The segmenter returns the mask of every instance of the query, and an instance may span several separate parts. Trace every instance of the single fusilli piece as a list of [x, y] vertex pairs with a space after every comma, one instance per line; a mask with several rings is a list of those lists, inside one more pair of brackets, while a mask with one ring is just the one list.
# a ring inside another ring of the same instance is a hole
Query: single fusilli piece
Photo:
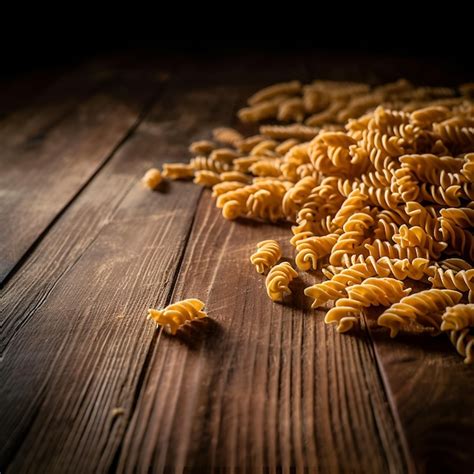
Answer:
[[159, 170], [155, 168], [150, 168], [145, 174], [141, 180], [144, 186], [150, 189], [155, 189], [158, 187], [162, 180], [162, 176], [160, 171]]
[[207, 317], [207, 314], [202, 310], [206, 304], [198, 299], [186, 299], [170, 305], [161, 310], [155, 309], [148, 309], [148, 318], [154, 321], [158, 325], [163, 327], [165, 331], [170, 334], [175, 335], [179, 328], [188, 322], [197, 319]]
[[265, 240], [257, 243], [257, 250], [250, 258], [251, 263], [255, 266], [258, 273], [263, 273], [275, 265], [281, 257], [281, 251], [280, 246], [278, 242], [274, 240]]
[[318, 260], [329, 254], [337, 241], [342, 230], [334, 233], [319, 237], [318, 236], [310, 237], [298, 241], [296, 248], [296, 256], [295, 260], [297, 267], [301, 270], [307, 271], [311, 269], [316, 270], [318, 266]]
[[441, 331], [445, 331], [454, 330], [458, 331], [465, 328], [474, 327], [474, 304], [459, 304], [454, 306], [448, 307], [442, 317]]
[[452, 306], [458, 303], [462, 296], [462, 293], [453, 290], [441, 289], [429, 289], [403, 298], [400, 302], [393, 305], [380, 316], [377, 321], [380, 326], [390, 329], [390, 336], [393, 338], [398, 334], [399, 330], [407, 326], [412, 322], [438, 329], [440, 325], [441, 314], [447, 306]]
[[266, 287], [268, 296], [274, 301], [283, 301], [284, 297], [291, 294], [291, 290], [289, 288], [289, 283], [298, 275], [289, 262], [283, 262], [272, 267], [266, 278]]

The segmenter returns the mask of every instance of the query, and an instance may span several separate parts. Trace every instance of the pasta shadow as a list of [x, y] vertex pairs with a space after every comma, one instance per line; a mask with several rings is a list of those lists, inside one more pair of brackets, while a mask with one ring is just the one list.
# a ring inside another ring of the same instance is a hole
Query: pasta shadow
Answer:
[[206, 318], [198, 319], [188, 322], [178, 330], [175, 337], [181, 343], [185, 345], [192, 350], [198, 350], [202, 345], [204, 343], [212, 338], [219, 338], [223, 331], [222, 326], [217, 321], [207, 316]]

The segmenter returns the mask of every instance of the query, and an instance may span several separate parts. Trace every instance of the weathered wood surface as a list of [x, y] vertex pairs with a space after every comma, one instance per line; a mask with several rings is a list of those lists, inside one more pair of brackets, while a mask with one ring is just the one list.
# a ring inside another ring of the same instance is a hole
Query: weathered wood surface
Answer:
[[[356, 472], [405, 472], [407, 465], [388, 406], [367, 336], [341, 338], [309, 309], [302, 299], [295, 298], [293, 307], [271, 303], [266, 294], [263, 276], [256, 273], [248, 259], [257, 241], [267, 238], [278, 238], [284, 245], [284, 255], [293, 255], [287, 242], [291, 229], [243, 222], [233, 223], [223, 220], [218, 210], [209, 205], [210, 196], [207, 192], [202, 196], [172, 300], [195, 297], [207, 302], [208, 313], [212, 320], [203, 339], [190, 347], [165, 335], [158, 336], [152, 351], [143, 389], [126, 435], [119, 466], [124, 473], [135, 467], [142, 472], [150, 465], [157, 473], [167, 466], [190, 467], [195, 469], [235, 467], [249, 473], [257, 469], [296, 468], [297, 473], [306, 468], [323, 472], [337, 472], [341, 469]], [[301, 282], [295, 281], [295, 295], [302, 290]]]
[[[9, 174], [8, 180], [0, 173], [0, 192], [8, 188], [0, 215], [10, 220], [1, 251], [2, 276], [9, 275], [0, 294], [0, 470], [8, 472], [156, 472], [186, 468], [196, 473], [225, 467], [247, 472], [258, 469], [333, 472], [431, 472], [453, 470], [470, 472], [473, 456], [468, 448], [473, 435], [471, 369], [464, 366], [446, 341], [389, 341], [386, 333], [363, 329], [356, 334], [342, 337], [323, 324], [321, 313], [311, 311], [301, 295], [303, 282], [296, 280], [293, 306], [273, 305], [264, 294], [264, 279], [253, 271], [247, 259], [257, 241], [272, 236], [287, 242], [290, 228], [223, 221], [207, 193], [190, 183], [172, 183], [156, 193], [142, 189], [138, 180], [149, 166], [188, 158], [187, 145], [192, 139], [208, 137], [213, 126], [231, 123], [236, 108], [250, 92], [266, 84], [295, 77], [306, 79], [308, 70], [318, 77], [363, 79], [350, 66], [346, 73], [332, 61], [320, 60], [316, 73], [310, 60], [261, 56], [207, 60], [195, 65], [174, 59], [171, 75], [156, 62], [147, 64], [148, 74], [128, 74], [126, 66], [90, 80], [79, 97], [64, 92], [69, 79], [62, 79], [41, 97], [64, 97], [35, 115], [34, 107], [7, 113], [0, 122], [0, 161]], [[163, 306], [172, 300], [190, 296], [204, 299], [211, 318], [193, 345], [189, 334], [177, 340], [161, 334], [144, 317], [149, 306]], [[16, 182], [43, 203], [22, 237], [10, 229], [17, 208], [28, 214], [32, 196], [16, 195]], [[72, 148], [74, 163], [61, 155]], [[146, 111], [151, 99], [159, 94], [153, 107]], [[69, 180], [69, 190], [59, 178]], [[284, 254], [292, 256], [288, 244]]]
[[445, 335], [434, 338], [430, 336], [401, 336], [392, 341], [385, 332], [378, 329], [371, 329], [378, 360], [394, 412], [405, 435], [407, 444], [415, 461], [419, 472], [469, 472], [473, 464], [474, 422], [474, 380], [473, 367], [462, 364], [462, 358], [458, 355]]
[[26, 107], [7, 116], [0, 124], [0, 163], [2, 170], [0, 174], [0, 194], [2, 203], [0, 213], [0, 285], [14, 267], [60, 213], [91, 178], [126, 137], [137, 122], [144, 107], [159, 90], [159, 77], [148, 77], [145, 71], [141, 74], [117, 72], [91, 69], [65, 78]]

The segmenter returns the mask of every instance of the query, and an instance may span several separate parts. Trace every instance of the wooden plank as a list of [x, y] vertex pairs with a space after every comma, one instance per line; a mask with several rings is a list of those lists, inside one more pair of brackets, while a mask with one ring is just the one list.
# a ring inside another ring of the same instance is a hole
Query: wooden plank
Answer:
[[148, 118], [59, 219], [25, 263], [20, 272], [7, 283], [1, 298], [3, 325], [6, 329], [2, 342], [0, 401], [0, 464], [2, 472], [6, 466], [14, 472], [33, 469], [50, 472], [104, 472], [110, 467], [134, 407], [148, 348], [154, 336], [144, 319], [147, 306], [166, 303], [187, 238], [201, 189], [186, 182], [174, 191], [151, 192], [142, 188], [138, 179], [152, 163], [181, 160], [186, 157], [188, 140], [207, 134], [209, 129], [228, 120], [239, 88], [196, 86], [192, 89], [175, 87], [153, 110]]
[[163, 334], [157, 337], [150, 358], [150, 366], [131, 422], [127, 432], [119, 463], [119, 472], [144, 471], [162, 472], [166, 468], [179, 472], [184, 468], [199, 472], [216, 468], [249, 472], [265, 468], [301, 471], [305, 469], [323, 472], [406, 472], [409, 464], [402, 449], [366, 333], [362, 331], [359, 337], [342, 337], [323, 323], [323, 312], [311, 312], [302, 296], [303, 282], [296, 282], [294, 304], [286, 306], [272, 303], [264, 291], [264, 277], [256, 273], [248, 260], [258, 240], [277, 237], [284, 245], [285, 257], [293, 254], [288, 243], [290, 229], [261, 224], [227, 222], [213, 206], [207, 191], [201, 200], [172, 301], [193, 297], [203, 299], [213, 322], [193, 346]]
[[392, 341], [387, 333], [379, 328], [373, 328], [371, 332], [378, 360], [394, 411], [405, 434], [408, 447], [416, 464], [418, 472], [470, 472], [474, 463], [474, 454], [472, 450], [474, 435], [474, 379], [471, 367], [465, 365], [446, 336], [437, 337], [400, 335]]
[[[0, 211], [0, 285], [33, 244], [108, 158], [115, 148], [137, 122], [141, 112], [156, 91], [157, 78], [138, 73], [122, 73], [111, 80], [107, 78], [111, 71], [94, 71], [85, 75], [82, 86], [78, 86], [79, 77], [75, 81], [64, 80], [29, 108], [19, 110], [0, 123], [1, 157], [0, 192], [2, 203]], [[92, 93], [105, 79], [105, 85]]]

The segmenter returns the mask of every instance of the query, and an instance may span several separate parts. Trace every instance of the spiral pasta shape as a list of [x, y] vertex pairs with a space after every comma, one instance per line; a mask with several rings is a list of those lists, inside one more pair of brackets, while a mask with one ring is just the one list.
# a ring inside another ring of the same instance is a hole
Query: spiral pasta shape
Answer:
[[447, 245], [446, 243], [437, 241], [427, 234], [423, 228], [418, 226], [409, 227], [405, 224], [400, 227], [400, 233], [393, 236], [393, 240], [403, 248], [414, 247], [419, 247], [428, 250], [430, 258], [438, 259], [442, 251], [446, 249]]
[[212, 133], [215, 140], [221, 143], [231, 145], [235, 145], [240, 142], [243, 138], [242, 134], [236, 130], [232, 128], [228, 127], [218, 127], [213, 129]]
[[298, 268], [305, 271], [312, 269], [312, 270], [316, 270], [318, 266], [318, 260], [330, 253], [338, 238], [342, 231], [337, 232], [320, 237], [309, 237], [298, 241], [296, 248], [296, 256], [295, 261]]
[[441, 232], [452, 249], [463, 256], [467, 256], [470, 260], [474, 262], [474, 238], [472, 233], [458, 226], [448, 219], [442, 218], [440, 219], [441, 225]]
[[457, 351], [460, 355], [464, 357], [464, 364], [474, 364], [474, 335], [472, 335], [469, 328], [467, 328], [462, 330], [458, 331], [453, 330], [449, 331], [450, 342], [454, 345]]
[[195, 176], [193, 182], [202, 186], [207, 187], [212, 187], [217, 184], [222, 182], [221, 181], [220, 175], [212, 171], [205, 170], [195, 171]]
[[429, 260], [420, 258], [415, 259], [411, 261], [407, 259], [401, 260], [384, 257], [377, 260], [372, 257], [368, 257], [363, 263], [358, 263], [347, 268], [332, 276], [331, 280], [313, 285], [305, 289], [305, 294], [314, 300], [311, 307], [315, 308], [324, 305], [327, 301], [336, 300], [346, 295], [346, 290], [349, 286], [361, 283], [364, 279], [376, 276], [385, 278], [386, 277], [392, 276], [399, 280], [404, 280], [407, 278], [418, 280], [422, 279], [429, 264]]
[[441, 209], [440, 214], [443, 218], [452, 222], [453, 224], [458, 226], [464, 229], [468, 229], [474, 227], [474, 209], [470, 208], [444, 208], [446, 209]]
[[287, 82], [279, 83], [263, 88], [251, 96], [248, 100], [248, 105], [254, 105], [282, 95], [292, 95], [296, 94], [301, 91], [302, 86], [299, 81], [291, 81]]
[[455, 330], [458, 331], [470, 327], [474, 327], [474, 304], [459, 304], [454, 306], [448, 307], [442, 317], [441, 331], [445, 331]]
[[291, 294], [291, 290], [289, 289], [289, 285], [292, 280], [297, 277], [297, 273], [288, 262], [283, 262], [272, 267], [266, 278], [266, 287], [268, 296], [274, 301], [283, 301], [284, 297]]
[[342, 227], [344, 224], [353, 213], [361, 210], [364, 206], [368, 197], [357, 189], [350, 193], [350, 194], [343, 203], [340, 209], [336, 214], [333, 220], [333, 223], [338, 226]]
[[380, 316], [377, 321], [378, 325], [390, 329], [390, 336], [394, 338], [404, 326], [409, 326], [410, 322], [414, 322], [437, 329], [439, 328], [441, 318], [440, 313], [448, 306], [452, 306], [458, 303], [462, 296], [461, 292], [445, 289], [429, 289], [403, 298], [400, 302], [393, 305]]
[[331, 251], [330, 260], [329, 259], [331, 265], [340, 265], [345, 258], [347, 260], [348, 256], [354, 254], [357, 247], [361, 244], [368, 229], [373, 226], [374, 222], [372, 215], [368, 212], [358, 212], [350, 217], [344, 225], [342, 233], [333, 247]]
[[192, 170], [205, 170], [212, 171], [218, 173], [230, 170], [230, 164], [224, 161], [215, 160], [210, 157], [202, 156], [198, 156], [190, 160], [190, 165], [185, 166], [190, 166]]
[[470, 291], [470, 290], [474, 291], [474, 269], [471, 269], [456, 271], [449, 269], [438, 268], [432, 267], [432, 274], [429, 278], [429, 280], [432, 284], [433, 288], [438, 288], [455, 289], [464, 292]]
[[312, 191], [318, 184], [316, 178], [310, 176], [302, 179], [285, 193], [282, 204], [282, 209], [287, 219], [295, 221], [297, 213]]
[[386, 306], [399, 301], [405, 296], [410, 293], [411, 289], [404, 289], [403, 282], [390, 278], [369, 278], [360, 283], [347, 288], [348, 298], [344, 298], [338, 299], [335, 306], [326, 313], [325, 320], [326, 324], [337, 323], [337, 332], [345, 332], [351, 329], [357, 322], [363, 307], [376, 306], [381, 305]]
[[178, 163], [165, 163], [163, 166], [163, 171], [162, 176], [173, 180], [186, 179], [192, 178], [194, 175], [194, 168], [192, 164]]
[[212, 188], [212, 197], [216, 198], [223, 194], [241, 188], [245, 186], [242, 182], [229, 181], [225, 181], [214, 185]]
[[435, 185], [431, 185], [426, 183], [422, 183], [419, 189], [420, 191], [419, 196], [422, 200], [426, 200], [432, 202], [442, 205], [446, 205], [452, 207], [456, 207], [460, 206], [461, 186], [457, 185], [450, 186], [445, 189], [443, 187]]
[[206, 304], [198, 299], [186, 299], [170, 305], [161, 310], [155, 309], [148, 309], [148, 318], [154, 321], [158, 325], [163, 327], [165, 331], [174, 336], [183, 325], [196, 319], [207, 317], [207, 314], [202, 310]]
[[257, 243], [257, 250], [250, 258], [251, 263], [255, 266], [258, 273], [263, 273], [269, 269], [276, 264], [281, 257], [281, 250], [280, 246], [278, 242], [274, 240], [265, 240]]
[[420, 203], [414, 202], [407, 202], [405, 208], [406, 213], [409, 217], [409, 224], [413, 226], [419, 226], [423, 228], [427, 234], [433, 237], [437, 241], [441, 241], [445, 239], [441, 230], [441, 223], [437, 215], [434, 216], [428, 211], [426, 206], [422, 206]]
[[194, 155], [202, 155], [206, 156], [210, 154], [217, 146], [215, 143], [209, 140], [201, 140], [193, 142], [192, 142], [190, 146], [189, 147], [189, 151]]
[[382, 241], [377, 239], [370, 244], [365, 244], [365, 248], [370, 256], [378, 259], [385, 256], [390, 258], [399, 259], [403, 259], [407, 258], [412, 261], [416, 258], [424, 258], [429, 259], [430, 255], [428, 249], [416, 246], [412, 247], [402, 247], [398, 244], [392, 244], [386, 241]]
[[158, 169], [154, 168], [150, 168], [145, 174], [141, 180], [144, 186], [150, 189], [156, 189], [162, 181], [162, 175], [161, 173]]

